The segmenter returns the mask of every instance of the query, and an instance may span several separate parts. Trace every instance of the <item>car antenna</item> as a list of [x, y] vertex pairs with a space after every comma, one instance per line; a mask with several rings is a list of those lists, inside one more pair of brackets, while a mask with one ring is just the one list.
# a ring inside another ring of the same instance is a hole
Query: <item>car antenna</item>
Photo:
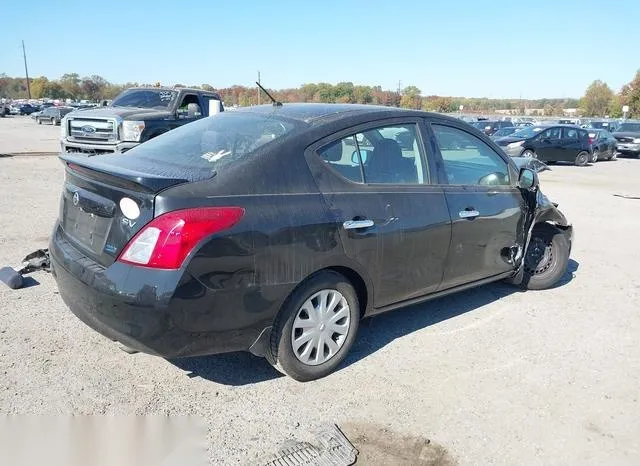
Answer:
[[282, 103], [276, 100], [260, 83], [256, 81], [256, 85], [272, 100], [273, 104], [273, 106], [278, 107], [282, 106]]

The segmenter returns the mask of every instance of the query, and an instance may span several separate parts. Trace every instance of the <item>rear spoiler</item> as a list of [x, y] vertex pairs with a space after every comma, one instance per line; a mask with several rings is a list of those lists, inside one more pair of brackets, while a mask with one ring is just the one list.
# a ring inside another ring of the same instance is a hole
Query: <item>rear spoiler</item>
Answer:
[[67, 169], [89, 177], [95, 180], [127, 189], [152, 193], [156, 193], [170, 187], [180, 184], [189, 182], [188, 179], [181, 178], [165, 177], [126, 169], [113, 164], [106, 163], [96, 157], [79, 156], [67, 153], [62, 153], [59, 157]]

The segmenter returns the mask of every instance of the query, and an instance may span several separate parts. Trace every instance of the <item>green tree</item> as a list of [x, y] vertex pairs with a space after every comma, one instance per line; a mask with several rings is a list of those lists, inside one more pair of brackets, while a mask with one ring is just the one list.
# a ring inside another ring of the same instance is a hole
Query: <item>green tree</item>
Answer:
[[596, 80], [588, 87], [582, 100], [581, 105], [582, 113], [586, 116], [604, 116], [610, 107], [614, 94], [607, 84], [600, 80]]

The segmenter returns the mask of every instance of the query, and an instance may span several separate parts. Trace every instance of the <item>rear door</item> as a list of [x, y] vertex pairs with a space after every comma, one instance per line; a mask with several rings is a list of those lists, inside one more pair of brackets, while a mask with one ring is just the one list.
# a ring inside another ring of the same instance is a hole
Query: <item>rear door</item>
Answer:
[[439, 180], [445, 193], [452, 224], [451, 245], [441, 289], [445, 289], [512, 271], [514, 267], [512, 258], [518, 253], [524, 237], [525, 206], [521, 192], [516, 186], [517, 172], [508, 164], [508, 157], [495, 150], [487, 143], [469, 132], [463, 127], [449, 121], [432, 119], [430, 124], [440, 165]]
[[374, 307], [380, 308], [435, 291], [441, 283], [450, 240], [451, 228], [448, 210], [442, 188], [431, 183], [433, 170], [433, 154], [427, 151], [423, 141], [421, 119], [414, 118], [385, 120], [350, 128], [320, 141], [309, 148], [307, 157], [319, 187], [337, 223], [346, 256], [360, 268], [368, 272], [374, 284]]
[[558, 160], [560, 161], [573, 162], [575, 161], [577, 154], [582, 150], [582, 144], [579, 138], [579, 128], [563, 127], [562, 130], [561, 149]]

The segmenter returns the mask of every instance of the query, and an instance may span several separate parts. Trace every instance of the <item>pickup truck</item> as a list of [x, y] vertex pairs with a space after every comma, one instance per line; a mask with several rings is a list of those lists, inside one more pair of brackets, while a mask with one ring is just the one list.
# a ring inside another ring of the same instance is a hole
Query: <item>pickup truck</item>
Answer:
[[70, 112], [62, 121], [60, 146], [63, 153], [83, 153], [88, 155], [107, 154], [121, 154], [142, 143], [172, 129], [224, 110], [218, 93], [197, 89], [185, 88], [137, 87], [125, 90], [107, 106]]

